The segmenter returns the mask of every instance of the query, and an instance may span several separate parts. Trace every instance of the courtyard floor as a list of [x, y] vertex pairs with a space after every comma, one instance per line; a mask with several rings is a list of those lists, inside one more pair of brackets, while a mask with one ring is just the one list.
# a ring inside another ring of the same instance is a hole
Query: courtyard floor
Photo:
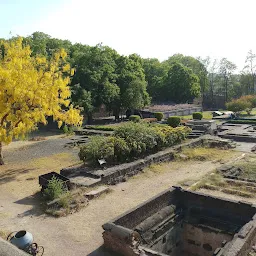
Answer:
[[[233, 161], [241, 156], [242, 153], [238, 151], [227, 151], [221, 156], [218, 154], [215, 159], [203, 161], [176, 161], [153, 166], [147, 169], [142, 173], [127, 180], [129, 181], [111, 187], [112, 192], [104, 195], [97, 199], [90, 201], [89, 205], [78, 212], [66, 217], [57, 218], [51, 217], [43, 213], [40, 205], [39, 194], [38, 175], [52, 171], [58, 171], [62, 168], [79, 162], [77, 155], [78, 149], [73, 149], [64, 147], [66, 138], [62, 136], [53, 136], [42, 142], [24, 142], [23, 144], [18, 142], [4, 148], [8, 164], [0, 167], [0, 230], [3, 236], [9, 232], [24, 229], [32, 233], [34, 237], [34, 241], [45, 248], [45, 256], [100, 255], [108, 255], [106, 252], [102, 253], [102, 224], [110, 220], [170, 187], [174, 185], [178, 185], [185, 180], [198, 180], [225, 162]], [[33, 157], [29, 157], [30, 153], [37, 152], [37, 150], [44, 152], [43, 156], [37, 154]], [[58, 145], [58, 152], [48, 150], [51, 145]], [[12, 152], [15, 152], [15, 158], [11, 158]]]

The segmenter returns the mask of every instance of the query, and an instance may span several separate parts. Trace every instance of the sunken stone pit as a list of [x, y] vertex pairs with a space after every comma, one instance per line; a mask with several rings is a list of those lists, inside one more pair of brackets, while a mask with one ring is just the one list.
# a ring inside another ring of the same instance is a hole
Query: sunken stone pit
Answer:
[[256, 240], [256, 207], [251, 204], [213, 197], [201, 193], [184, 190], [178, 187], [175, 187], [160, 194], [121, 216], [103, 225], [104, 230], [103, 235], [105, 247], [122, 255], [133, 256], [137, 255], [160, 256], [168, 255], [173, 256], [238, 256], [247, 255]]

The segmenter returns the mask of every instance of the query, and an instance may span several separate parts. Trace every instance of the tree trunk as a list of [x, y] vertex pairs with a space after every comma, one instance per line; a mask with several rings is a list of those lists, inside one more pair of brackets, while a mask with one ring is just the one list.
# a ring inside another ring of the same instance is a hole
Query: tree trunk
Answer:
[[0, 165], [4, 165], [3, 157], [2, 150], [2, 142], [0, 142]]

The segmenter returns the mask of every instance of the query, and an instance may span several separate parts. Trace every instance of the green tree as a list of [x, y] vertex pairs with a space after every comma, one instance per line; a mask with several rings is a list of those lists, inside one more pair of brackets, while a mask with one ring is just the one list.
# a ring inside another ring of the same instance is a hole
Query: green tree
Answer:
[[[102, 46], [101, 44], [89, 48], [82, 53], [77, 55], [76, 70], [75, 74], [72, 81], [73, 90], [76, 95], [80, 94], [75, 92], [76, 89], [80, 90], [83, 89], [83, 97], [85, 97], [89, 100], [89, 104], [85, 104], [88, 106], [90, 105], [94, 108], [86, 108], [88, 112], [88, 121], [90, 122], [92, 115], [92, 109], [96, 109], [103, 104], [108, 108], [111, 109], [114, 101], [118, 99], [120, 90], [116, 82], [117, 76], [115, 71], [116, 69], [116, 64], [115, 60], [119, 57], [118, 56], [117, 52], [106, 46]], [[75, 87], [73, 86], [80, 83], [79, 87]], [[78, 98], [75, 102], [79, 102]], [[89, 95], [87, 92], [90, 92], [90, 97]]]
[[191, 101], [196, 97], [200, 96], [200, 88], [199, 79], [192, 71], [192, 70], [179, 63], [176, 63], [172, 64], [168, 72], [168, 74], [164, 82], [164, 90], [165, 100], [168, 101], [173, 101], [177, 103], [182, 103], [186, 102]]
[[147, 89], [147, 90], [153, 101], [161, 101], [163, 96], [162, 93], [163, 86], [163, 82], [168, 72], [168, 65], [164, 63], [162, 63], [157, 59], [153, 58], [143, 59], [143, 66], [145, 74], [145, 78], [148, 84]]
[[193, 57], [189, 56], [185, 56], [181, 54], [176, 54], [172, 56], [168, 58], [169, 59], [165, 62], [167, 63], [170, 65], [171, 65], [176, 62], [180, 63], [189, 68], [192, 69], [193, 73], [196, 74], [199, 79], [201, 94], [203, 96], [209, 85], [208, 74], [206, 67], [205, 68], [204, 62], [201, 58], [197, 59]]
[[119, 98], [115, 101], [113, 106], [115, 117], [119, 119], [119, 113], [128, 109], [136, 109], [144, 107], [150, 103], [150, 99], [149, 95], [147, 91], [147, 85], [144, 72], [142, 65], [142, 60], [137, 54], [133, 54], [127, 57], [125, 56], [120, 56], [117, 60], [117, 67], [116, 71], [117, 77], [117, 83], [120, 89], [120, 94]]
[[229, 87], [231, 84], [232, 75], [233, 73], [236, 69], [237, 68], [235, 64], [228, 60], [226, 59], [228, 58], [223, 58], [220, 60], [219, 71], [219, 72], [223, 79], [223, 86], [224, 90], [225, 102], [227, 102], [229, 98], [229, 93], [228, 95], [229, 89]]

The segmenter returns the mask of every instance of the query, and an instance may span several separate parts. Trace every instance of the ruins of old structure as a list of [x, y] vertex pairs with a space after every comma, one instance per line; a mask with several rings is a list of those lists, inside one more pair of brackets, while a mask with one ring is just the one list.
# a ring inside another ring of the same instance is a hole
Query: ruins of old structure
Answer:
[[177, 187], [173, 187], [109, 222], [103, 225], [103, 230], [104, 246], [114, 252], [127, 256], [145, 255], [152, 256], [213, 256], [238, 256], [247, 255], [256, 240], [256, 206], [248, 203], [229, 200], [210, 196], [202, 193], [194, 192]]

